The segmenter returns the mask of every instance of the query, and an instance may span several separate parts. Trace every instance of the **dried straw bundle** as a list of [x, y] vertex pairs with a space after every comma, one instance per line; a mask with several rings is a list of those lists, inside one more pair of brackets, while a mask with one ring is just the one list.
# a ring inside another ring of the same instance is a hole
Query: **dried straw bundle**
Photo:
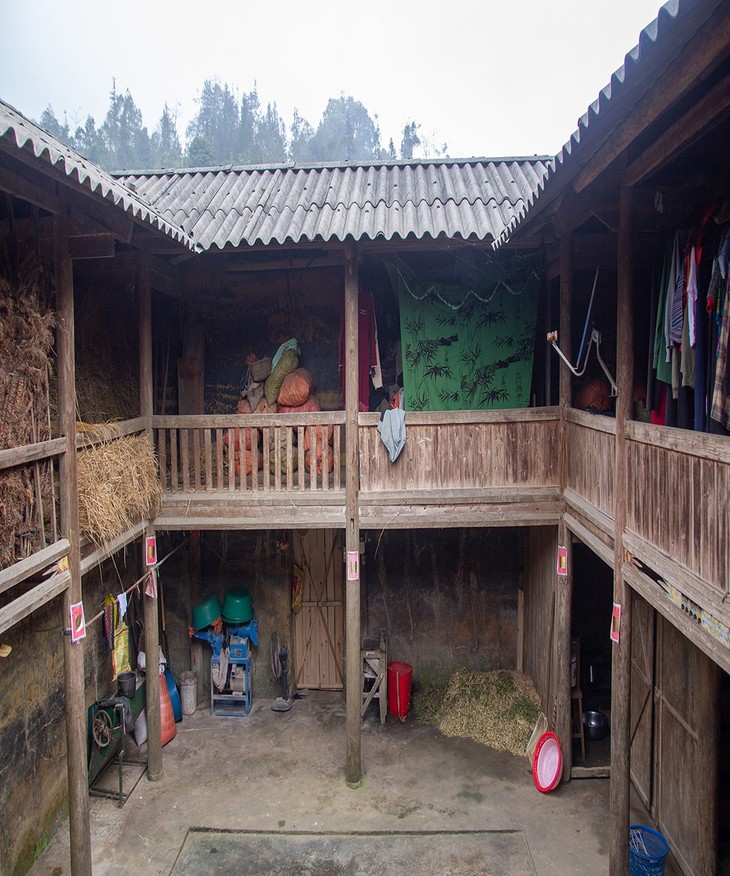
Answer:
[[477, 672], [463, 668], [453, 675], [448, 685], [440, 712], [439, 727], [445, 735], [470, 738], [498, 750], [511, 752], [516, 755], [523, 755], [540, 711], [540, 702], [531, 680], [525, 674], [504, 670]]
[[[55, 319], [49, 303], [52, 285], [51, 279], [34, 253], [24, 254], [12, 248], [0, 252], [0, 448], [4, 449], [50, 439], [48, 403], [48, 381], [54, 337], [53, 332]], [[41, 547], [40, 526], [44, 509], [37, 506], [36, 498], [40, 497], [42, 504], [50, 514], [51, 473], [48, 463], [15, 467], [0, 474], [0, 568], [4, 568]]]
[[78, 454], [78, 487], [81, 530], [97, 545], [103, 546], [142, 520], [153, 516], [158, 510], [161, 491], [154, 448], [146, 434], [114, 439], [80, 450]]

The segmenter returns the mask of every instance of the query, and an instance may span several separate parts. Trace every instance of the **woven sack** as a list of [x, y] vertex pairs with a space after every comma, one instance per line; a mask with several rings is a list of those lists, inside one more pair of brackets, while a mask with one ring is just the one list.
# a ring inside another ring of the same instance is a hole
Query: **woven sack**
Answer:
[[307, 400], [314, 386], [314, 382], [310, 373], [305, 368], [297, 368], [286, 376], [283, 381], [279, 392], [278, 399], [279, 404], [292, 407], [298, 406], [304, 404]]
[[269, 405], [273, 405], [277, 402], [280, 390], [285, 377], [297, 368], [298, 364], [298, 351], [287, 349], [282, 354], [271, 374], [266, 380], [264, 386], [264, 396]]

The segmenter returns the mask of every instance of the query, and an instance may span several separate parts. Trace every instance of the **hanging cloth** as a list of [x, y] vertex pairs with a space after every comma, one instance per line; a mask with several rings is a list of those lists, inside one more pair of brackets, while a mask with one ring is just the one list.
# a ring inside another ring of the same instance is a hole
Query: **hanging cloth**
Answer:
[[390, 461], [395, 462], [404, 446], [406, 441], [406, 434], [405, 415], [404, 410], [400, 407], [395, 407], [384, 411], [378, 424], [378, 430], [384, 444], [388, 451]]

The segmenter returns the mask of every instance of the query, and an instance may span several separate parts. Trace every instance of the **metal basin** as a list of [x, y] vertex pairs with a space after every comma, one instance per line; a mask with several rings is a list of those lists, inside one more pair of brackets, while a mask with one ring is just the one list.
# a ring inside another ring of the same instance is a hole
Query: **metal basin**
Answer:
[[593, 740], [601, 740], [607, 735], [609, 728], [608, 718], [605, 714], [599, 711], [584, 711], [583, 716], [584, 731], [586, 738]]

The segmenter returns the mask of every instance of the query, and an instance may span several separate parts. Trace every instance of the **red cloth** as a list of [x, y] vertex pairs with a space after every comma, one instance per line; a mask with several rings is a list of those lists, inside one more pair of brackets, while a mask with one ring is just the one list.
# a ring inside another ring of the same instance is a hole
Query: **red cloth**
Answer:
[[[376, 328], [374, 304], [371, 293], [361, 289], [358, 295], [358, 383], [359, 411], [369, 411], [370, 383], [371, 369], [377, 365], [376, 340]], [[341, 369], [343, 405], [346, 403], [344, 358], [345, 354], [344, 304], [341, 313], [341, 318], [339, 352], [339, 364]]]

